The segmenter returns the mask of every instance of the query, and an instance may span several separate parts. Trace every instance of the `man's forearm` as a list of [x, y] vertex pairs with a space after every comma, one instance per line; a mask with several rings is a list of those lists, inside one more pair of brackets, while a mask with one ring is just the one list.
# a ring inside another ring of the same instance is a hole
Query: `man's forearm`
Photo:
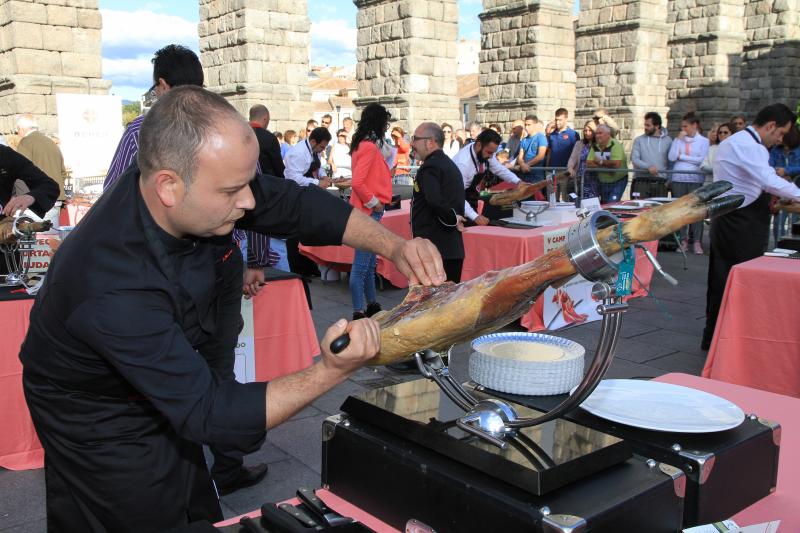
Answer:
[[319, 397], [347, 379], [349, 373], [327, 367], [323, 362], [319, 362], [302, 371], [275, 379], [268, 384], [266, 394], [266, 428], [270, 429], [282, 423]]
[[356, 209], [352, 209], [342, 240], [344, 244], [356, 249], [372, 252], [387, 258], [391, 257], [394, 250], [403, 243], [404, 239], [390, 231], [380, 224]]

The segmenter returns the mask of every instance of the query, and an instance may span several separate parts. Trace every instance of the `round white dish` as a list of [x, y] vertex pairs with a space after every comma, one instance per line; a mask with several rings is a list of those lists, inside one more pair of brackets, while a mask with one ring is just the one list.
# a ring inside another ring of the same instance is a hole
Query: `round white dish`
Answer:
[[657, 431], [684, 433], [706, 433], [722, 431], [734, 428], [740, 425], [744, 419], [744, 413], [738, 406], [727, 400], [705, 392], [681, 386], [653, 381], [641, 380], [610, 379], [602, 381], [591, 395], [581, 404], [581, 408], [599, 417], [630, 426]]

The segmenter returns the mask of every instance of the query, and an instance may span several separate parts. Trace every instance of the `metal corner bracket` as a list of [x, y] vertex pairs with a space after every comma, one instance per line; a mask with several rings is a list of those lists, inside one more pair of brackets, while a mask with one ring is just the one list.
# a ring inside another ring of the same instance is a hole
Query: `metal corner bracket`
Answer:
[[665, 463], [659, 463], [659, 469], [665, 474], [669, 476], [673, 479], [675, 494], [681, 499], [685, 498], [686, 481], [686, 477], [683, 471]]
[[588, 531], [588, 524], [586, 520], [578, 516], [562, 514], [551, 514], [542, 517], [543, 532], [548, 533], [580, 533]]
[[716, 457], [713, 453], [694, 450], [695, 451], [687, 451], [686, 450], [679, 452], [679, 456], [689, 459], [695, 462], [699, 465], [698, 480], [699, 484], [704, 484], [709, 477], [713, 469], [715, 463]]

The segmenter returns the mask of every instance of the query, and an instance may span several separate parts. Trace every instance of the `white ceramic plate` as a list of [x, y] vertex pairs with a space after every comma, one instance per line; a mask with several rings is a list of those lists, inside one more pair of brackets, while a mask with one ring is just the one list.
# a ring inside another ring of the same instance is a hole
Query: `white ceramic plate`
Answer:
[[649, 200], [661, 203], [667, 203], [671, 202], [675, 200], [675, 198], [667, 197], [651, 197], [647, 199]]
[[722, 431], [734, 428], [741, 424], [744, 419], [744, 413], [738, 406], [720, 397], [701, 391], [681, 386], [653, 381], [616, 379], [609, 379], [601, 382], [593, 393], [581, 404], [582, 408], [599, 417], [630, 426], [658, 431], [685, 433], [705, 433]]

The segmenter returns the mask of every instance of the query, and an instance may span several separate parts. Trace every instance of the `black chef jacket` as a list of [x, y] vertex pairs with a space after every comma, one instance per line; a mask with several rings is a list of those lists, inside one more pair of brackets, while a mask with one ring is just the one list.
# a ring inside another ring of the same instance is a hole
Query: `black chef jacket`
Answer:
[[[228, 348], [238, 333], [240, 323], [220, 294], [230, 256], [230, 239], [173, 239], [154, 224], [139, 191], [138, 170], [134, 164], [100, 199], [57, 251], [31, 312], [30, 328], [21, 349], [24, 391], [35, 426], [45, 450], [48, 524], [51, 531], [159, 531], [202, 518], [218, 519], [218, 507], [199, 443], [209, 443], [247, 453], [259, 448], [265, 436], [265, 383], [244, 384], [216, 379], [205, 360]], [[298, 236], [310, 244], [340, 244], [351, 207], [317, 187], [300, 187], [292, 181], [259, 175], [251, 184], [257, 206], [238, 223], [242, 228], [282, 236]]]
[[441, 150], [437, 150], [427, 157], [418, 171], [415, 179], [411, 213], [412, 233], [414, 237], [423, 237], [431, 240], [445, 260], [464, 258], [463, 236], [456, 226], [457, 220], [456, 215], [464, 216], [465, 192], [461, 173], [453, 161]]
[[17, 179], [22, 180], [31, 191], [27, 192], [34, 198], [34, 202], [29, 209], [41, 217], [52, 208], [61, 192], [57, 183], [25, 157], [7, 146], [0, 145], [0, 205], [5, 206], [12, 196], [14, 183]]

